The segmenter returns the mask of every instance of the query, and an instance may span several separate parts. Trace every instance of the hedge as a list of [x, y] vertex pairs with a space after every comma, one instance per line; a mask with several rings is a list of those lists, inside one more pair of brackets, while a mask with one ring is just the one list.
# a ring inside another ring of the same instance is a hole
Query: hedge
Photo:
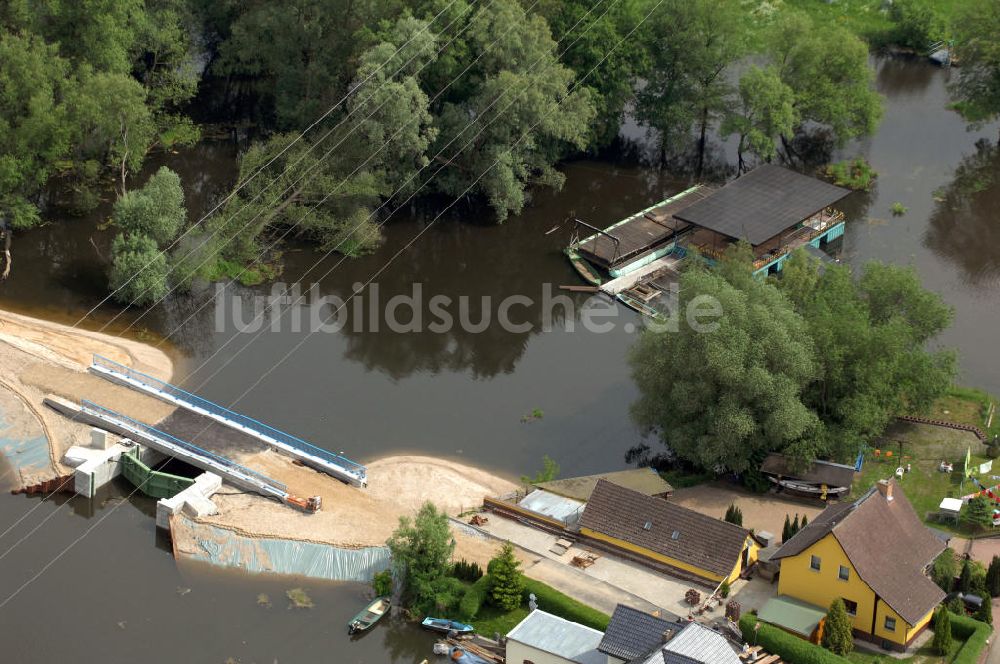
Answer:
[[485, 600], [489, 589], [489, 576], [483, 575], [467, 589], [459, 604], [459, 614], [462, 619], [470, 621], [474, 619], [478, 613], [480, 608]]
[[755, 643], [771, 654], [778, 655], [785, 661], [797, 664], [850, 664], [849, 660], [833, 653], [826, 649], [783, 631], [765, 623], [761, 623], [755, 637], [754, 626], [757, 622], [757, 617], [749, 613], [743, 615], [738, 622], [746, 643]]
[[951, 664], [976, 664], [986, 645], [987, 641], [992, 633], [992, 627], [984, 622], [978, 621], [966, 616], [957, 615], [952, 612], [950, 619], [953, 637], [964, 641]]
[[533, 593], [536, 597], [539, 609], [571, 621], [585, 625], [603, 632], [607, 629], [610, 620], [610, 616], [569, 597], [541, 582], [525, 577], [525, 602], [527, 602], [528, 595]]

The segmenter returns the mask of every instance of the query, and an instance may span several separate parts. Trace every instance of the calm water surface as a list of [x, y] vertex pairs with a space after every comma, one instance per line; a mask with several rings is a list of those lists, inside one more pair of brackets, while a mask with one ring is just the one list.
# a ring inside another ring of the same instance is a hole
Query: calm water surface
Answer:
[[[540, 329], [542, 305], [516, 309], [515, 318], [535, 324], [532, 332], [503, 332], [495, 324], [480, 332], [397, 334], [387, 330], [312, 334], [290, 331], [290, 317], [282, 318], [281, 331], [255, 335], [234, 333], [233, 321], [210, 304], [197, 313], [213, 289], [171, 299], [136, 324], [153, 336], [166, 337], [180, 359], [179, 379], [206, 396], [360, 460], [405, 450], [461, 458], [513, 476], [531, 470], [549, 453], [569, 475], [623, 466], [623, 451], [642, 439], [628, 419], [627, 408], [636, 395], [624, 361], [638, 318], [621, 308], [613, 333]], [[0, 612], [0, 634], [5, 644], [0, 661], [45, 662], [91, 652], [85, 661], [218, 662], [417, 662], [430, 654], [431, 637], [400, 623], [385, 625], [361, 640], [349, 641], [341, 627], [363, 602], [364, 587], [224, 574], [178, 565], [154, 531], [151, 500], [129, 499], [117, 488], [101, 501], [71, 501], [0, 563], [0, 597], [8, 596], [102, 517], [109, 517]], [[876, 259], [916, 265], [925, 283], [955, 305], [955, 323], [940, 341], [962, 350], [962, 381], [1000, 393], [1000, 361], [989, 341], [1000, 322], [1000, 189], [996, 125], [972, 131], [946, 107], [948, 72], [914, 60], [879, 60], [878, 87], [887, 98], [886, 116], [877, 135], [834, 154], [836, 158], [864, 154], [880, 174], [874, 192], [852, 195], [845, 204], [850, 221], [841, 249], [844, 259], [855, 265]], [[498, 299], [519, 293], [540, 301], [543, 285], [580, 283], [561, 253], [571, 231], [567, 224], [545, 234], [571, 214], [603, 226], [683, 188], [687, 183], [652, 170], [591, 160], [567, 165], [564, 190], [539, 193], [525, 213], [497, 227], [479, 212], [459, 211], [431, 227], [377, 278], [383, 302], [421, 282], [425, 295]], [[0, 304], [71, 323], [105, 295], [103, 265], [111, 235], [94, 227], [105, 211], [90, 219], [62, 223], [17, 236], [13, 277], [0, 286]], [[281, 281], [316, 285], [320, 294], [347, 297], [354, 283], [366, 281], [422, 230], [425, 222], [410, 216], [389, 222], [384, 246], [374, 255], [340, 264], [307, 247], [290, 247]], [[216, 143], [158, 159], [178, 171], [187, 186], [192, 214], [205, 210], [232, 182], [234, 148]], [[0, 496], [0, 531], [38, 502], [38, 498]], [[47, 502], [0, 542], [0, 554], [57, 508]], [[305, 583], [318, 606], [310, 611], [287, 611], [284, 590]], [[227, 295], [270, 295], [271, 285], [254, 288], [228, 287]], [[106, 305], [87, 324], [99, 327], [118, 312]], [[731, 143], [716, 143], [715, 161], [734, 160]], [[897, 200], [909, 208], [905, 216], [893, 217], [889, 207]], [[130, 312], [110, 326], [120, 331], [138, 315]], [[537, 407], [544, 418], [523, 424], [521, 418]], [[270, 610], [256, 605], [259, 592], [271, 596]]]

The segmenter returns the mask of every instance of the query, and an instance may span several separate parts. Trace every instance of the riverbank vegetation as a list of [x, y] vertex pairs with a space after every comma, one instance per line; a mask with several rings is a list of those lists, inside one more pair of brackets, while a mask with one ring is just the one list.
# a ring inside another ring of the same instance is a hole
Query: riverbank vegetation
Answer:
[[539, 608], [559, 616], [602, 630], [606, 628], [610, 617], [540, 582], [525, 577], [513, 546], [508, 542], [503, 543], [489, 563], [485, 575], [479, 566], [463, 560], [452, 562], [451, 557], [455, 546], [445, 514], [427, 502], [413, 518], [403, 517], [388, 543], [392, 555], [394, 575], [376, 575], [373, 585], [378, 595], [389, 594], [393, 576], [397, 579], [403, 605], [416, 620], [428, 615], [456, 618], [473, 623], [479, 633], [488, 636], [507, 633], [530, 612], [529, 603], [532, 597]]
[[[0, 10], [0, 118], [0, 214], [17, 229], [39, 224], [51, 209], [84, 212], [142, 186], [134, 177], [150, 153], [197, 141], [200, 123], [249, 137], [236, 185], [215, 213], [199, 224], [186, 223], [167, 244], [120, 229], [117, 266], [109, 269], [112, 290], [123, 304], [152, 304], [176, 286], [228, 277], [253, 284], [274, 275], [285, 239], [311, 239], [326, 250], [352, 256], [372, 251], [380, 244], [382, 223], [421, 200], [473, 200], [488, 206], [497, 222], [524, 209], [534, 188], [562, 186], [558, 163], [571, 155], [608, 149], [628, 115], [639, 122], [658, 145], [660, 163], [702, 177], [709, 133], [738, 137], [738, 171], [775, 158], [806, 165], [810, 140], [835, 145], [873, 132], [881, 116], [881, 99], [874, 91], [868, 48], [887, 42], [915, 45], [942, 35], [954, 37], [963, 64], [955, 85], [956, 107], [972, 121], [985, 121], [1000, 112], [1000, 61], [993, 38], [1000, 13], [990, 2], [899, 0], [887, 8], [875, 0], [750, 2], [735, 0], [632, 0], [606, 5], [592, 0], [495, 1], [393, 0], [385, 3], [306, 0], [237, 3], [196, 0], [106, 2], [95, 0], [66, 6], [57, 2], [13, 3]], [[125, 269], [149, 262], [138, 284], [121, 289]]]
[[753, 278], [748, 247], [738, 246], [729, 251], [718, 268], [710, 271], [694, 260], [681, 276], [680, 307], [707, 297], [718, 303], [721, 314], [710, 331], [682, 323], [674, 334], [644, 333], [630, 352], [630, 365], [641, 395], [632, 410], [638, 424], [657, 433], [671, 453], [700, 469], [753, 474], [768, 452], [781, 452], [803, 462], [819, 457], [851, 462], [861, 448], [875, 441], [898, 414], [927, 412], [935, 401], [948, 393], [956, 373], [956, 357], [952, 351], [927, 347], [950, 323], [953, 311], [937, 295], [922, 288], [914, 269], [870, 262], [858, 275], [845, 266], [824, 266], [800, 251], [786, 264], [782, 278], [772, 282]]

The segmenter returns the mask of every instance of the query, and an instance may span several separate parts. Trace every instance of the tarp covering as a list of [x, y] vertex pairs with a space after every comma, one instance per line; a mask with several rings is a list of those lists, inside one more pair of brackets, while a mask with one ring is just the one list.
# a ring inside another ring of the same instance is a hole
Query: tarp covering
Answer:
[[236, 567], [252, 573], [270, 573], [296, 575], [330, 580], [370, 582], [375, 573], [390, 568], [390, 553], [387, 547], [369, 547], [357, 549], [339, 548], [331, 545], [282, 539], [249, 537], [228, 529], [195, 522], [180, 515], [173, 518], [171, 531], [177, 554], [182, 557], [227, 567]]

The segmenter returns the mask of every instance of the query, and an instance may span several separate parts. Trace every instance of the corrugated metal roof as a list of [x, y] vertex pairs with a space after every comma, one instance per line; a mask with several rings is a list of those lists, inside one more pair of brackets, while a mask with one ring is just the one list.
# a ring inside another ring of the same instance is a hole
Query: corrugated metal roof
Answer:
[[558, 520], [564, 523], [574, 523], [578, 518], [584, 506], [583, 502], [564, 497], [541, 489], [536, 489], [519, 502], [518, 506]]
[[596, 649], [603, 636], [601, 632], [586, 626], [566, 620], [540, 610], [536, 609], [510, 631], [507, 635], [509, 639], [580, 664], [598, 664], [606, 661], [605, 656]]
[[663, 650], [665, 664], [683, 663], [683, 660], [672, 656], [676, 655], [699, 663], [710, 664], [740, 664], [740, 659], [724, 636], [698, 623], [693, 622], [667, 643]]

